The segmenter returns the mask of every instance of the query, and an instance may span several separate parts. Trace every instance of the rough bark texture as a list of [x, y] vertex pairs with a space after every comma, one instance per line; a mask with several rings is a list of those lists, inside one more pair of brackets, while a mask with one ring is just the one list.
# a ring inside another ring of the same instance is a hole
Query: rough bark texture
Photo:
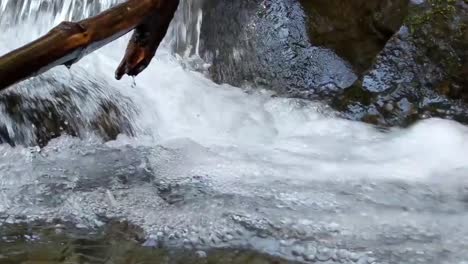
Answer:
[[154, 56], [156, 51], [167, 32], [167, 31], [177, 9], [180, 0], [167, 0], [162, 3], [158, 11], [149, 17], [141, 24], [137, 27], [130, 41], [124, 58], [116, 71], [116, 79], [120, 79], [125, 74], [132, 76], [136, 76], [148, 66]]
[[70, 66], [86, 55], [114, 40], [122, 36], [133, 29], [137, 28], [136, 32], [125, 57], [118, 71], [118, 76], [125, 74], [135, 75], [142, 71], [149, 63], [154, 54], [157, 47], [164, 36], [178, 4], [178, 0], [128, 0], [128, 1], [104, 12], [94, 17], [77, 22], [63, 22], [41, 38], [7, 54], [0, 58], [0, 90], [4, 90], [11, 85], [30, 77], [44, 72], [58, 65]]

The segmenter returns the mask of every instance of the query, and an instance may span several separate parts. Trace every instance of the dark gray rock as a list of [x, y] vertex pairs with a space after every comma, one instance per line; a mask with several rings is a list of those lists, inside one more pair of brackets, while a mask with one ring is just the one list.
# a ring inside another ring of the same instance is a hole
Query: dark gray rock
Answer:
[[453, 119], [466, 123], [468, 122], [468, 30], [468, 4], [462, 0], [443, 1], [437, 0], [413, 1], [409, 15], [404, 26], [389, 40], [384, 49], [377, 57], [375, 63], [354, 87], [350, 88], [341, 96], [335, 100], [334, 106], [344, 112], [349, 117], [383, 125], [408, 125], [419, 119], [430, 117], [439, 117]]
[[300, 0], [307, 16], [308, 30], [312, 43], [317, 46], [323, 46], [332, 49], [341, 57], [349, 61], [355, 70], [360, 74], [370, 67], [375, 57], [383, 48], [388, 40], [401, 26], [408, 12], [408, 0], [355, 0], [351, 1], [333, 0]]
[[83, 136], [88, 133], [93, 133], [105, 140], [113, 140], [120, 134], [132, 135], [134, 131], [131, 120], [136, 112], [130, 100], [121, 94], [113, 92], [112, 94], [105, 90], [102, 83], [93, 83], [92, 79], [84, 83], [72, 82], [66, 85], [48, 75], [48, 73], [33, 79], [23, 82], [0, 94], [0, 143], [7, 143], [11, 145], [35, 145], [44, 146], [52, 139], [65, 134], [73, 136]]
[[307, 98], [321, 98], [330, 96], [351, 85], [357, 78], [349, 64], [334, 53], [331, 49], [315, 47], [310, 43], [307, 30], [306, 15], [300, 3], [295, 0], [275, 0], [269, 1], [255, 0], [223, 1], [213, 0], [205, 0], [203, 8], [204, 12], [203, 24], [201, 30], [201, 56], [212, 64], [210, 71], [211, 76], [216, 82], [240, 85], [247, 83], [268, 87], [283, 95]]

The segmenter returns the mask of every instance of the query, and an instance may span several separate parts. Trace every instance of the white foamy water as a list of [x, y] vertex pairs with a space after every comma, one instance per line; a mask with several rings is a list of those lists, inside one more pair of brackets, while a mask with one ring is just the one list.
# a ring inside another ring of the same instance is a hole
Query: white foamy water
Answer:
[[[132, 80], [115, 81], [112, 75], [124, 51], [126, 41], [120, 40], [107, 46], [72, 67], [71, 71], [61, 67], [47, 74], [60, 82], [72, 86], [81, 84], [87, 79], [98, 80], [107, 95], [117, 94], [133, 103], [121, 105], [137, 112], [132, 118], [137, 131], [136, 138], [122, 137], [115, 141], [103, 143], [91, 135], [83, 140], [64, 136], [54, 140], [42, 150], [0, 145], [0, 215], [8, 222], [15, 222], [17, 217], [26, 216], [28, 220], [57, 218], [76, 222], [79, 227], [93, 227], [103, 225], [108, 218], [126, 219], [144, 228], [148, 233], [150, 242], [155, 239], [168, 245], [204, 248], [233, 246], [250, 248], [302, 261], [333, 263], [343, 261], [363, 263], [464, 263], [468, 258], [468, 155], [468, 128], [453, 121], [434, 119], [422, 121], [410, 128], [383, 132], [367, 124], [340, 119], [327, 106], [317, 102], [272, 97], [268, 91], [249, 91], [226, 85], [217, 85], [201, 74], [184, 68], [169, 50], [175, 35], [169, 35], [151, 66], [136, 78], [136, 87], [132, 88]], [[47, 10], [39, 17], [22, 20], [21, 25], [9, 28], [1, 26], [0, 49], [2, 53], [28, 41], [63, 19], [70, 18], [70, 10], [90, 10], [74, 1], [64, 1], [54, 16]], [[26, 1], [22, 12], [33, 13], [31, 7], [47, 1]], [[0, 0], [1, 22], [5, 23], [4, 14], [9, 1]], [[178, 30], [184, 29], [180, 16], [174, 23]], [[94, 107], [91, 99], [80, 107], [85, 109]], [[92, 7], [94, 11], [82, 12], [83, 17], [102, 8]], [[104, 8], [113, 2], [100, 1]], [[175, 30], [170, 34], [181, 34]]]

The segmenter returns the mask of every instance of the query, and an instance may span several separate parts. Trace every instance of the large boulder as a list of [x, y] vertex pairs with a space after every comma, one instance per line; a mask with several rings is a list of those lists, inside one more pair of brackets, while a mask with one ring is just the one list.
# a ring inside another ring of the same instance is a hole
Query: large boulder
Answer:
[[209, 71], [211, 77], [217, 82], [240, 86], [246, 83], [275, 90], [282, 96], [299, 97], [308, 99], [327, 100], [334, 98], [355, 82], [371, 65], [375, 57], [383, 48], [388, 40], [401, 26], [408, 12], [408, 0], [381, 0], [359, 1], [323, 0], [314, 1], [300, 0], [274, 0], [270, 1], [256, 0], [251, 1], [203, 0], [203, 10], [204, 14], [201, 29], [201, 57], [212, 64]]
[[204, 15], [201, 30], [201, 45], [200, 56], [211, 63], [210, 74], [215, 81], [239, 86], [246, 83], [273, 89], [283, 96], [297, 97], [327, 101], [347, 118], [364, 121], [384, 126], [407, 125], [423, 118], [432, 117], [449, 118], [468, 123], [467, 52], [468, 48], [467, 31], [468, 5], [465, 0], [358, 0], [354, 1], [322, 0], [223, 1], [205, 0], [203, 4]]
[[300, 0], [307, 17], [309, 35], [313, 45], [326, 47], [331, 49], [341, 57], [349, 61], [359, 75], [370, 67], [376, 55], [382, 50], [386, 43], [391, 37], [401, 26], [408, 12], [408, 6], [409, 0], [355, 0], [351, 1], [335, 0]]
[[317, 98], [328, 97], [353, 84], [358, 76], [352, 71], [352, 66], [329, 49], [312, 45], [308, 36], [307, 17], [301, 4], [296, 0], [273, 0], [269, 1], [257, 0], [205, 0], [203, 7], [204, 16], [201, 31], [201, 47], [200, 54], [202, 58], [211, 63], [210, 75], [217, 82], [240, 86], [247, 83], [270, 88], [276, 91], [281, 95], [296, 96], [307, 98]]
[[390, 39], [383, 50], [377, 57], [373, 65], [353, 87], [347, 89], [344, 94], [335, 100], [334, 106], [343, 111], [348, 117], [362, 120], [382, 125], [408, 125], [421, 118], [438, 117], [454, 119], [468, 124], [468, 2], [463, 0], [420, 0], [411, 2], [409, 14], [405, 21], [405, 25]]

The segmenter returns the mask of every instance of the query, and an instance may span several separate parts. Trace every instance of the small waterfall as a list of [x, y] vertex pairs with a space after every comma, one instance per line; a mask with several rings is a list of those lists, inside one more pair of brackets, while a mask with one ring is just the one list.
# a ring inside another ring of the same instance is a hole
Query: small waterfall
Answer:
[[[91, 131], [98, 134], [105, 139], [112, 139], [119, 133], [134, 134], [136, 128], [132, 119], [138, 111], [137, 107], [131, 100], [112, 85], [100, 78], [90, 77], [85, 73], [90, 66], [83, 62], [69, 70], [60, 67], [40, 76], [16, 85], [14, 89], [0, 95], [0, 142], [8, 142], [12, 144], [46, 144], [49, 139], [65, 133], [75, 135], [84, 135]], [[75, 21], [90, 17], [123, 1], [122, 0], [0, 0], [0, 54], [18, 47], [40, 36], [62, 21]], [[181, 57], [186, 58], [198, 54], [199, 39], [202, 14], [201, 6], [202, 0], [187, 0], [182, 2], [166, 38], [161, 48], [170, 53], [177, 52]], [[120, 59], [125, 48], [126, 38], [102, 49], [112, 53], [112, 57]], [[45, 126], [42, 120], [45, 116], [49, 121]], [[113, 64], [114, 70], [119, 61], [115, 60]], [[106, 68], [106, 75], [113, 71]], [[98, 66], [97, 71], [102, 70]]]
[[[0, 0], [0, 29], [5, 29], [13, 26], [17, 26], [25, 21], [33, 21], [40, 24], [41, 29], [45, 32], [51, 27], [58, 24], [63, 21], [75, 21], [93, 16], [123, 1], [121, 0], [17, 0]], [[179, 10], [177, 13], [167, 39], [176, 51], [185, 57], [198, 54], [200, 31], [202, 19], [202, 6], [203, 0], [186, 0], [181, 2]], [[23, 35], [23, 32], [18, 33]]]
[[[62, 21], [71, 21], [95, 15], [95, 14], [116, 4], [122, 1], [116, 0], [103, 0], [99, 1], [93, 0], [24, 0], [0, 0], [0, 10], [2, 14], [0, 18], [0, 26], [9, 26], [17, 24], [24, 20], [32, 18], [36, 20], [45, 17], [52, 20], [53, 24], [56, 24]], [[54, 14], [53, 16], [44, 15], [45, 13]]]
[[[181, 4], [169, 34], [150, 67], [139, 75], [133, 88], [131, 77], [116, 82], [113, 73], [124, 53], [126, 38], [118, 40], [86, 57], [71, 68], [58, 67], [42, 75], [19, 84], [0, 95], [0, 141], [33, 145], [50, 143], [40, 150], [0, 144], [0, 224], [42, 220], [55, 224], [56, 220], [71, 222], [83, 231], [107, 224], [109, 219], [124, 220], [137, 225], [149, 236], [146, 245], [199, 250], [219, 248], [245, 248], [308, 263], [396, 263], [459, 263], [466, 258], [468, 231], [467, 196], [468, 184], [468, 128], [452, 121], [433, 119], [424, 121], [408, 129], [395, 129], [385, 133], [366, 124], [338, 118], [326, 105], [312, 101], [272, 96], [270, 92], [253, 89], [247, 91], [227, 85], [217, 85], [198, 72], [182, 67], [187, 60], [197, 56], [200, 27], [203, 17], [202, 0], [184, 0]], [[0, 53], [4, 53], [37, 37], [62, 20], [75, 20], [88, 17], [119, 2], [109, 0], [0, 0]], [[30, 239], [14, 235], [0, 239], [43, 243], [29, 234]], [[131, 138], [124, 136], [103, 143], [90, 133], [96, 133], [105, 139], [113, 139], [119, 134], [132, 134]], [[225, 0], [224, 3], [246, 3], [251, 0]], [[78, 135], [82, 138], [61, 136], [57, 134]]]
[[203, 17], [203, 13], [202, 8], [203, 0], [189, 0], [187, 1], [182, 1], [180, 9], [176, 17], [175, 22], [172, 29], [171, 37], [175, 51], [185, 57], [193, 56], [194, 55], [199, 56], [199, 49], [200, 35], [201, 25]]

